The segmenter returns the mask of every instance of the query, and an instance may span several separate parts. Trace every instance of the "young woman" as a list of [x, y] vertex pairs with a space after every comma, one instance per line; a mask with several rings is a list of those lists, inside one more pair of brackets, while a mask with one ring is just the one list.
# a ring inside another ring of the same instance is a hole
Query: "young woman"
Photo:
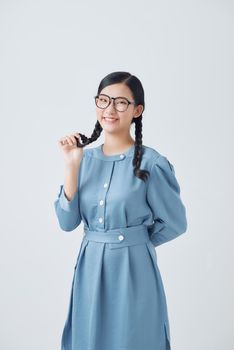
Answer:
[[[186, 210], [180, 195], [180, 187], [175, 176], [175, 169], [166, 157], [153, 148], [142, 144], [142, 114], [145, 108], [143, 87], [139, 79], [127, 72], [114, 72], [104, 77], [99, 86], [95, 99], [97, 119], [94, 130], [90, 138], [80, 133], [75, 133], [61, 138], [58, 142], [65, 160], [65, 179], [54, 205], [59, 224], [62, 230], [71, 231], [78, 227], [83, 220], [84, 225], [82, 241], [74, 271], [68, 313], [61, 340], [61, 350], [170, 350], [170, 334], [166, 298], [162, 280], [157, 263], [156, 247], [179, 236], [187, 230]], [[97, 147], [83, 149], [85, 146], [97, 140], [104, 129], [105, 142]], [[135, 140], [130, 136], [131, 123], [135, 123]]]

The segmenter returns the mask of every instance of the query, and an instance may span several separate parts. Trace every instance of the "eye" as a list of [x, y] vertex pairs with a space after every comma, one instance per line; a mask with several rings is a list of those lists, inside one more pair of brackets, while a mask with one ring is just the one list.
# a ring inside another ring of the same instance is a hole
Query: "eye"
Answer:
[[107, 97], [103, 96], [99, 96], [98, 98], [100, 102], [105, 102], [106, 104], [109, 100]]
[[126, 105], [127, 103], [127, 101], [123, 99], [121, 100], [117, 100], [118, 105], [119, 104]]

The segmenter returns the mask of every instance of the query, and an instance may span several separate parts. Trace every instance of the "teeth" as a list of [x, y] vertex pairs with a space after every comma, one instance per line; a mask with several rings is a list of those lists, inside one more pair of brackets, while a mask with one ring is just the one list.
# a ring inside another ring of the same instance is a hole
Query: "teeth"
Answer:
[[114, 121], [118, 119], [104, 117], [105, 120], [110, 121]]

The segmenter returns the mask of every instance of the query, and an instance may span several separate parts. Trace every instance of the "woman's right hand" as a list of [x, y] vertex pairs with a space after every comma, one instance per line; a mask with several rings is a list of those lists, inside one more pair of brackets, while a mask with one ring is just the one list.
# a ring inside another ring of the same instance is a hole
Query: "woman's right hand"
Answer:
[[63, 154], [66, 165], [79, 166], [83, 156], [83, 148], [81, 147], [77, 147], [77, 145], [75, 135], [81, 143], [81, 141], [79, 133], [73, 133], [75, 134], [68, 135], [59, 139], [58, 143], [61, 150]]

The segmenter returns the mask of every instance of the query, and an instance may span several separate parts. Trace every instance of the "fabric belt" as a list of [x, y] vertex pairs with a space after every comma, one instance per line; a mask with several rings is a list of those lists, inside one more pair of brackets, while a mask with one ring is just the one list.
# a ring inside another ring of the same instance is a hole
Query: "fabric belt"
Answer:
[[129, 227], [124, 227], [116, 229], [101, 231], [91, 230], [84, 226], [84, 235], [83, 240], [90, 241], [98, 242], [109, 243], [109, 249], [113, 249], [139, 244], [143, 244], [150, 241], [147, 226], [143, 224]]

